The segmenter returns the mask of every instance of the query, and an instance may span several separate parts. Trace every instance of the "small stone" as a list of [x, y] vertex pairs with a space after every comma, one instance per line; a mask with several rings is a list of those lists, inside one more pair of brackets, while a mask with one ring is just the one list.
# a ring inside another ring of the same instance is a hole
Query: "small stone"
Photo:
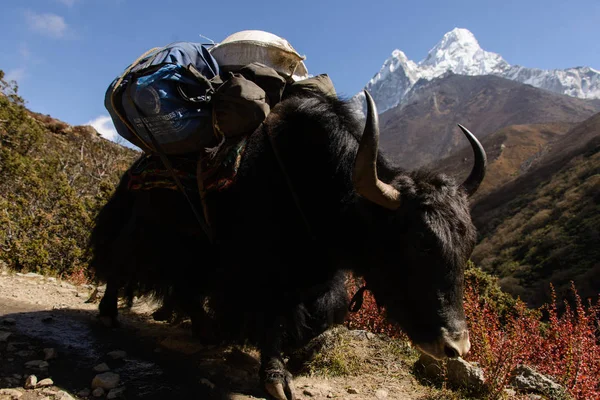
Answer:
[[16, 399], [20, 398], [23, 394], [21, 391], [14, 389], [0, 389], [0, 396], [9, 396], [9, 398]]
[[522, 391], [537, 393], [541, 393], [546, 395], [550, 395], [554, 397], [560, 397], [566, 393], [566, 389], [547, 376], [540, 373], [531, 368], [524, 365], [519, 365], [513, 372], [513, 379], [511, 383], [513, 386]]
[[0, 343], [5, 342], [9, 339], [8, 338], [13, 334], [10, 332], [0, 331]]
[[13, 362], [14, 360], [14, 358], [7, 358], [8, 363], [9, 362]]
[[375, 394], [376, 399], [381, 400], [381, 399], [385, 399], [388, 397], [388, 393], [386, 390], [380, 389], [376, 391]]
[[118, 374], [110, 372], [104, 372], [106, 373], [99, 374], [94, 377], [91, 385], [93, 389], [100, 387], [104, 389], [109, 390], [115, 388], [119, 384], [120, 378]]
[[371, 332], [367, 332], [366, 335], [367, 339], [372, 340], [376, 338], [376, 335], [375, 334]]
[[303, 394], [309, 397], [313, 397], [314, 395], [315, 394], [308, 389], [304, 389], [303, 392]]
[[17, 351], [17, 347], [15, 346], [11, 343], [9, 343], [6, 348], [7, 352], [13, 352]]
[[209, 380], [205, 378], [201, 378], [199, 382], [203, 385], [207, 386], [211, 389], [214, 389], [216, 385]]
[[53, 277], [49, 277], [45, 279], [49, 282], [56, 282], [57, 280], [57, 279]]
[[103, 388], [101, 387], [97, 387], [92, 391], [92, 395], [95, 397], [101, 397], [103, 396], [105, 392]]
[[125, 351], [120, 350], [116, 350], [108, 353], [106, 354], [110, 357], [115, 360], [122, 359], [124, 359], [127, 355]]
[[484, 373], [477, 363], [470, 363], [460, 358], [449, 359], [447, 363], [447, 378], [449, 382], [456, 387], [482, 388], [485, 383]]
[[110, 367], [105, 363], [100, 363], [102, 364], [99, 364], [94, 367], [93, 368], [94, 371], [101, 373], [110, 371]]
[[24, 388], [27, 389], [31, 389], [35, 388], [38, 381], [37, 377], [34, 375], [29, 375], [26, 379], [24, 384]]
[[118, 387], [120, 388], [115, 388], [110, 390], [107, 396], [107, 399], [116, 399], [122, 397], [126, 389], [125, 387]]
[[14, 354], [20, 357], [27, 358], [35, 355], [35, 352], [31, 350], [22, 350], [18, 351]]
[[39, 392], [46, 396], [56, 396], [58, 392], [54, 390], [46, 388], [42, 389], [41, 392]]
[[58, 392], [55, 397], [55, 400], [75, 400], [70, 394], [62, 390]]
[[44, 360], [49, 360], [54, 359], [58, 357], [58, 353], [55, 348], [44, 348], [43, 350], [45, 357], [44, 355]]
[[27, 368], [34, 369], [44, 369], [48, 367], [49, 365], [49, 363], [45, 361], [41, 360], [33, 360], [25, 363], [25, 367]]
[[16, 324], [16, 320], [13, 318], [5, 318], [2, 320], [2, 324], [7, 326], [11, 326]]
[[84, 389], [78, 392], [78, 396], [82, 397], [86, 397], [90, 396], [91, 392], [91, 390], [87, 388]]
[[13, 374], [12, 377], [16, 379], [20, 379], [18, 380], [22, 379], [23, 376], [19, 374]]
[[348, 388], [347, 391], [350, 394], [359, 394], [359, 391], [355, 388]]
[[334, 397], [333, 392], [332, 394], [331, 392], [327, 394], [327, 398], [333, 398]]
[[53, 380], [49, 378], [44, 378], [46, 379], [43, 379], [37, 383], [36, 388], [45, 387], [54, 385], [54, 384]]

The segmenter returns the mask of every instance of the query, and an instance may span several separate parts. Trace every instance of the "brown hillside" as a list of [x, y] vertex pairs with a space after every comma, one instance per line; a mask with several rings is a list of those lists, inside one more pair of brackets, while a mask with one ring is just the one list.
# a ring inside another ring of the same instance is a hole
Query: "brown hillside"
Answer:
[[[570, 123], [549, 123], [547, 124], [513, 125], [499, 130], [481, 140], [488, 157], [488, 166], [486, 176], [482, 184], [474, 196], [473, 201], [481, 198], [496, 188], [512, 180], [528, 171], [533, 164], [547, 153], [550, 143], [559, 139], [576, 124]], [[430, 166], [434, 170], [453, 176], [458, 180], [466, 178], [472, 168], [473, 160], [471, 147], [459, 150], [448, 157]]]
[[472, 256], [473, 261], [483, 269], [500, 277], [503, 289], [520, 296], [532, 306], [537, 306], [549, 300], [550, 283], [556, 287], [560, 297], [568, 291], [570, 281], [574, 281], [583, 297], [596, 297], [600, 291], [600, 168], [600, 113], [578, 125], [547, 146], [547, 152], [534, 162], [530, 170], [512, 181], [493, 190], [474, 204], [472, 212], [473, 218], [482, 238]]
[[381, 145], [400, 165], [408, 169], [413, 169], [424, 166], [445, 157], [469, 144], [455, 125], [460, 122], [481, 139], [507, 126], [529, 124], [561, 122], [579, 123], [600, 110], [600, 105], [596, 102], [553, 93], [509, 80], [492, 76], [464, 76], [452, 74], [436, 80], [418, 83], [411, 92], [405, 105], [387, 111], [380, 116], [381, 130]]

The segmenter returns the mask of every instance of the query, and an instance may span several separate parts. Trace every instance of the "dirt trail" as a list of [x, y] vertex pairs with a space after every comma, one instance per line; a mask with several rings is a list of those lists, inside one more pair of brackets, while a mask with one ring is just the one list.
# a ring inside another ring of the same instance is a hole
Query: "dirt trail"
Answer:
[[[16, 399], [37, 400], [102, 398], [151, 399], [227, 399], [240, 400], [264, 398], [257, 381], [258, 360], [256, 352], [251, 349], [203, 346], [191, 338], [190, 330], [185, 323], [178, 326], [153, 321], [150, 315], [157, 305], [147, 300], [137, 300], [131, 310], [121, 310], [121, 328], [108, 329], [100, 324], [96, 317], [98, 303], [85, 303], [93, 290], [92, 286], [75, 286], [68, 283], [34, 274], [14, 274], [3, 270], [0, 274], [0, 400]], [[370, 351], [374, 355], [364, 362], [359, 375], [330, 378], [301, 375], [296, 376], [294, 383], [297, 399], [342, 399], [355, 400], [378, 399], [427, 399], [429, 390], [418, 383], [401, 362], [391, 362], [377, 357], [377, 343], [373, 337], [369, 339], [356, 334], [347, 347], [360, 352]], [[102, 363], [106, 363], [110, 371], [119, 375], [117, 388], [98, 397], [91, 395], [91, 383], [97, 373], [93, 368]], [[24, 389], [25, 379], [33, 373], [38, 379], [51, 378], [53, 382], [49, 387]], [[58, 355], [47, 360], [48, 366], [34, 367], [26, 366], [25, 362], [44, 359], [49, 349], [54, 349]], [[125, 351], [126, 356], [114, 359], [107, 353], [117, 350]]]

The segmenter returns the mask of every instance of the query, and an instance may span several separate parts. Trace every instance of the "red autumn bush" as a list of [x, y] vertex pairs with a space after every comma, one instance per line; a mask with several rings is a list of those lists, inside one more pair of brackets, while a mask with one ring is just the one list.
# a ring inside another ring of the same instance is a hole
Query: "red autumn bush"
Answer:
[[[502, 397], [502, 390], [512, 379], [511, 373], [519, 364], [523, 364], [551, 377], [560, 384], [576, 399], [600, 399], [600, 300], [595, 304], [584, 305], [574, 285], [571, 286], [573, 302], [564, 301], [564, 312], [559, 315], [556, 296], [552, 287], [553, 298], [552, 302], [538, 309], [528, 309], [521, 300], [509, 300], [494, 287], [490, 289], [490, 276], [484, 277], [481, 281], [477, 272], [468, 276], [464, 305], [471, 338], [472, 348], [466, 360], [478, 362], [485, 372], [488, 398], [494, 399]], [[365, 291], [363, 307], [358, 312], [349, 314], [346, 324], [350, 329], [364, 329], [376, 333], [383, 333], [396, 338], [406, 338], [399, 328], [384, 319], [384, 310], [379, 310], [373, 296]], [[363, 284], [362, 280], [350, 277], [347, 285], [350, 299]]]

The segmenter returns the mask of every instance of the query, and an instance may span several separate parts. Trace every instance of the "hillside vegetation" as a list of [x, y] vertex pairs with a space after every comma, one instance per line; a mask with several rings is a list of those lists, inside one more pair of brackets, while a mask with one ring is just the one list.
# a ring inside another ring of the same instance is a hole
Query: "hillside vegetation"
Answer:
[[18, 96], [16, 84], [4, 81], [4, 72], [0, 72], [0, 186], [0, 258], [14, 269], [67, 276], [82, 274], [87, 262], [86, 245], [95, 214], [111, 194], [120, 176], [137, 156], [136, 152], [101, 138], [94, 129], [88, 126], [71, 126], [47, 116], [32, 113], [25, 108], [23, 99]]
[[473, 253], [473, 260], [483, 269], [500, 277], [503, 288], [527, 301], [530, 306], [538, 306], [550, 300], [550, 282], [555, 286], [560, 296], [566, 294], [572, 279], [583, 297], [596, 297], [600, 291], [600, 113], [575, 127], [556, 141], [551, 143], [544, 156], [526, 173], [505, 185], [496, 188], [477, 202], [473, 208], [473, 217], [483, 238]]

